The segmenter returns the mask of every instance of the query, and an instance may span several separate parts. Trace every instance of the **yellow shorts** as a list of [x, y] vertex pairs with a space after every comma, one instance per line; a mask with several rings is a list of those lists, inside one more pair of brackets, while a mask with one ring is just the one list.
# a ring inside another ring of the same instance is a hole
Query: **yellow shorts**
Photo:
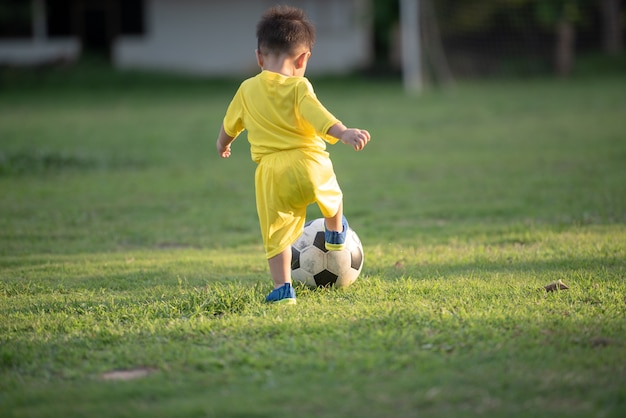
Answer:
[[334, 216], [339, 209], [343, 196], [335, 175], [332, 164], [327, 152], [295, 149], [267, 155], [263, 157], [257, 167], [255, 175], [256, 201], [258, 215], [267, 258], [272, 258], [293, 244], [301, 234], [305, 223], [307, 206], [313, 203], [317, 203], [323, 216], [328, 217]]

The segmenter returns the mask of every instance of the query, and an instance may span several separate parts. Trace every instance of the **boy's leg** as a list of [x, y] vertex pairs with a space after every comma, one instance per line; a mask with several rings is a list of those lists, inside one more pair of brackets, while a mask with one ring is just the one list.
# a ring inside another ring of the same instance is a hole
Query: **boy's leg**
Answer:
[[347, 219], [343, 215], [343, 204], [341, 203], [337, 212], [333, 217], [325, 218], [325, 246], [328, 251], [337, 251], [345, 249], [345, 243], [348, 227]]
[[291, 248], [290, 246], [277, 255], [269, 259], [268, 258], [268, 263], [273, 282], [274, 282], [274, 290], [266, 297], [266, 301], [271, 303], [276, 302], [276, 303], [295, 304], [296, 302], [296, 295], [291, 283], [291, 259], [292, 255]]
[[326, 230], [333, 231], [342, 232], [343, 228], [342, 224], [343, 212], [343, 203], [341, 203], [337, 212], [333, 217], [325, 218], [325, 226]]
[[268, 263], [275, 289], [280, 287], [286, 283], [291, 283], [291, 258], [292, 256], [291, 247], [289, 247], [280, 253], [272, 258], [268, 259]]

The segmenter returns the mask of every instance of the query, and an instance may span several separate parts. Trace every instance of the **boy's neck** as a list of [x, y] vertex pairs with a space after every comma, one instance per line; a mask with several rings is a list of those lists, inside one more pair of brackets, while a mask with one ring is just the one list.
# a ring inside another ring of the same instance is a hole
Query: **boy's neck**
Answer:
[[307, 55], [303, 65], [302, 58], [298, 56], [294, 57], [287, 54], [273, 54], [261, 55], [257, 53], [258, 65], [264, 70], [281, 74], [282, 75], [290, 77], [303, 77], [305, 73], [306, 67]]
[[263, 71], [267, 71], [280, 74], [284, 76], [290, 77], [295, 76], [294, 72], [290, 70], [291, 69], [287, 66], [265, 66], [261, 67]]
[[285, 76], [295, 76], [297, 71], [294, 65], [293, 60], [288, 57], [276, 56], [264, 56], [264, 61], [261, 67], [264, 70], [273, 72], [281, 74]]

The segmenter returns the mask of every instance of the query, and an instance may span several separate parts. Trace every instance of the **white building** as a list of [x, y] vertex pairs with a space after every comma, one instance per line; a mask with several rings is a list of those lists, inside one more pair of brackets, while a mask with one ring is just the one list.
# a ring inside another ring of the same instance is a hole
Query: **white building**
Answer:
[[256, 45], [256, 23], [264, 10], [277, 4], [287, 4], [303, 8], [317, 27], [317, 39], [308, 71], [312, 73], [344, 73], [366, 66], [370, 59], [370, 38], [371, 30], [368, 17], [369, 0], [94, 0], [30, 0], [30, 2], [11, 2], [22, 6], [14, 11], [15, 18], [0, 33], [0, 65], [34, 65], [62, 61], [75, 61], [86, 51], [95, 49], [107, 54], [115, 68], [159, 70], [214, 76], [251, 74], [257, 70], [254, 52]]

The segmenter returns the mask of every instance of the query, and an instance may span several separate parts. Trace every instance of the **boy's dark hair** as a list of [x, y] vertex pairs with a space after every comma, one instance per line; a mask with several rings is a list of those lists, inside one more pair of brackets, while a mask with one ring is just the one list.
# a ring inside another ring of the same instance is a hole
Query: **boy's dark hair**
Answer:
[[298, 46], [302, 45], [312, 50], [315, 40], [315, 28], [306, 16], [304, 11], [298, 8], [287, 6], [276, 6], [266, 11], [257, 25], [257, 29], [258, 49], [261, 54], [274, 53], [278, 54], [283, 53], [293, 54]]

